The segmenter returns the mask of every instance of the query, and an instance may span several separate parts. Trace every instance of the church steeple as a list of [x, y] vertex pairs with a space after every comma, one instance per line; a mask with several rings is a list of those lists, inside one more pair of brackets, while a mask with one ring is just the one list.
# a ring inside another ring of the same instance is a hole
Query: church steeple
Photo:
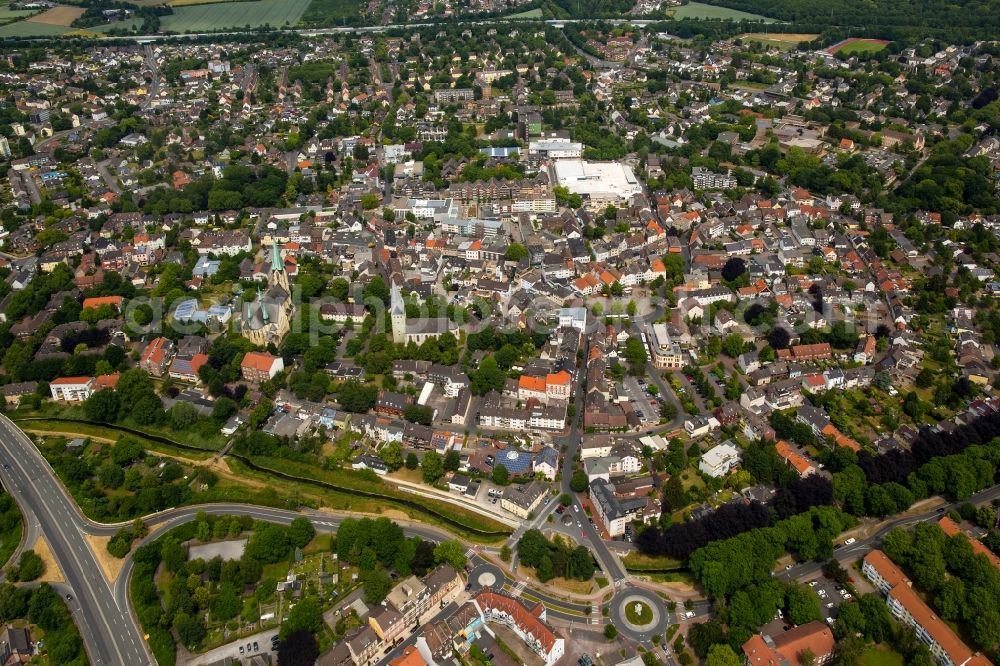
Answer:
[[278, 245], [276, 241], [272, 241], [271, 271], [273, 272], [284, 271], [284, 263], [280, 256]]
[[290, 293], [290, 288], [289, 279], [285, 267], [284, 261], [281, 256], [276, 239], [272, 244], [271, 268], [269, 280], [269, 284], [273, 286], [276, 285], [281, 287], [286, 293]]

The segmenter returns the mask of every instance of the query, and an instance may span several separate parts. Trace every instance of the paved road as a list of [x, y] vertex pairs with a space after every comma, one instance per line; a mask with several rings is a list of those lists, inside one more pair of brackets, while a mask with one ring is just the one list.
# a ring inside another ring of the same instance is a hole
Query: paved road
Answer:
[[37, 519], [39, 532], [45, 538], [74, 598], [71, 604], [92, 663], [140, 665], [153, 663], [140, 631], [121, 599], [114, 596], [84, 536], [87, 523], [30, 440], [5, 417], [0, 417], [0, 456], [2, 460], [0, 478], [24, 513]]
[[[871, 549], [879, 546], [887, 533], [897, 527], [910, 528], [921, 522], [936, 521], [946, 512], [968, 502], [978, 505], [1000, 499], [1000, 485], [996, 485], [965, 500], [945, 504], [920, 514], [896, 517], [883, 522], [877, 531], [864, 538], [858, 538], [855, 543], [835, 549], [833, 556], [841, 563], [861, 557]], [[795, 579], [800, 580], [814, 577], [821, 570], [823, 562], [810, 561], [795, 565], [778, 573], [777, 577], [787, 580]]]
[[[586, 393], [584, 387], [585, 372], [582, 364], [576, 377], [577, 385], [575, 392], [577, 409], [567, 435], [553, 438], [554, 442], [563, 447], [560, 492], [572, 495], [574, 506], [578, 506], [581, 525], [583, 543], [591, 549], [601, 567], [615, 586], [621, 585], [629, 576], [623, 564], [603, 540], [593, 524], [586, 517], [579, 497], [571, 490], [570, 483], [574, 471], [575, 461], [581, 442], [581, 434], [578, 426], [582, 416]], [[588, 351], [585, 342], [583, 352], [586, 359]]]

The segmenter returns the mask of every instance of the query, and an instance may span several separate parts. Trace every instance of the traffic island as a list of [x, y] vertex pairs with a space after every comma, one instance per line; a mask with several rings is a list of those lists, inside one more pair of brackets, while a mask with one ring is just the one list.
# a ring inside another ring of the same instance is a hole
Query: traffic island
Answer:
[[630, 639], [645, 643], [651, 640], [653, 636], [664, 632], [668, 623], [668, 616], [665, 604], [654, 592], [640, 588], [627, 588], [616, 594], [609, 604], [611, 623], [615, 625], [619, 632]]

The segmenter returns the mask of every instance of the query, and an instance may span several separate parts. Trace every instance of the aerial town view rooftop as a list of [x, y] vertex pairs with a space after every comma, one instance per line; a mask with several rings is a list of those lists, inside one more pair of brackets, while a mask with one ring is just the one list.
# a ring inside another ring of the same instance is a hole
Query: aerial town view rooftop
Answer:
[[0, 664], [135, 666], [661, 666], [985, 666], [1000, 662], [1000, 56], [999, 0], [811, 3], [804, 0], [436, 0], [0, 0]]

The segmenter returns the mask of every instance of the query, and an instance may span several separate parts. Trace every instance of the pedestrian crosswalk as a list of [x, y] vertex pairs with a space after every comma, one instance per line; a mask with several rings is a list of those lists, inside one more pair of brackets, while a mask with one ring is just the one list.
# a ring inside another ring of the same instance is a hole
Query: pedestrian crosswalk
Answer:
[[511, 597], [519, 597], [523, 592], [527, 584], [523, 581], [519, 581], [511, 590]]
[[588, 619], [588, 624], [595, 625], [600, 625], [602, 620], [601, 615], [601, 605], [598, 603], [591, 605], [591, 611], [590, 616]]

